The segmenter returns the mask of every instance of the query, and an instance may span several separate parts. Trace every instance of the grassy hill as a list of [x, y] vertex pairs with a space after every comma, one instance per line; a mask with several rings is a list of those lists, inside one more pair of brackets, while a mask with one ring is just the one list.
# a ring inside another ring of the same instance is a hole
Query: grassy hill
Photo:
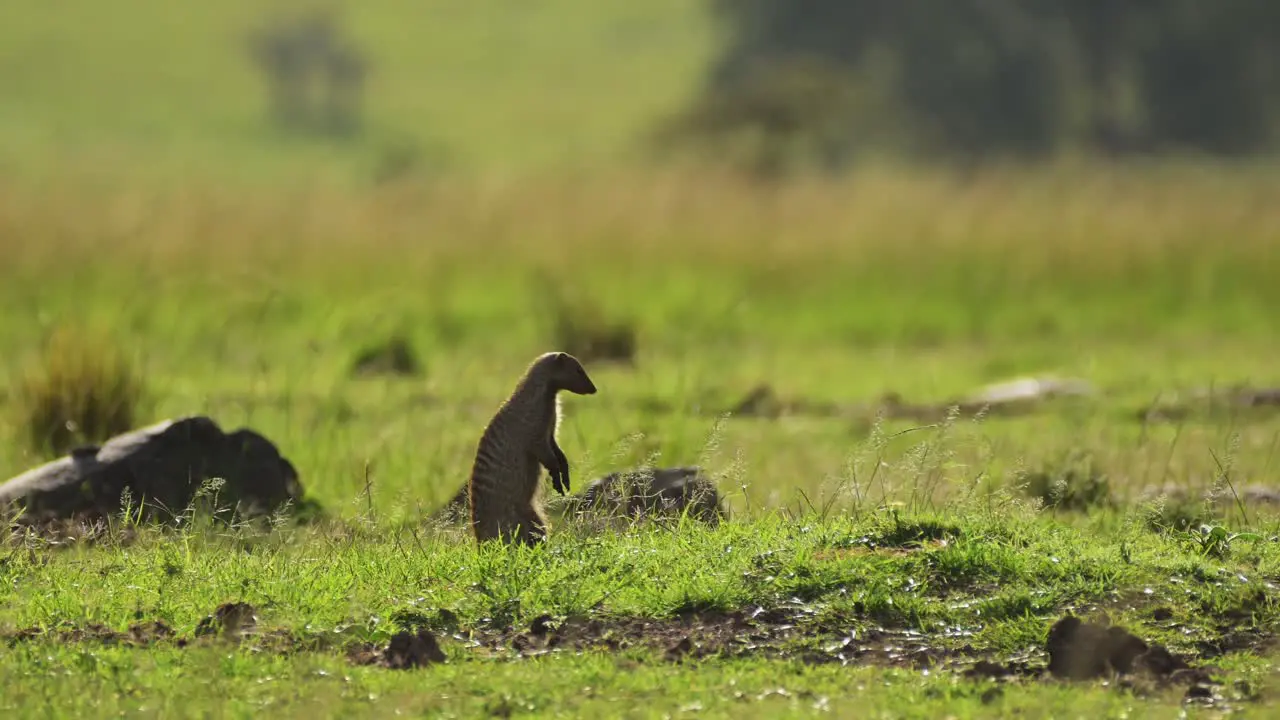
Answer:
[[267, 124], [265, 85], [246, 48], [248, 32], [290, 5], [243, 0], [187, 7], [153, 0], [128, 0], [108, 5], [82, 0], [57, 5], [21, 0], [9, 9], [0, 36], [0, 82], [6, 96], [0, 112], [0, 163], [29, 172], [41, 172], [54, 163], [93, 172], [98, 163], [122, 164], [139, 171], [198, 172], [248, 178], [284, 173], [343, 177], [358, 172], [388, 144], [413, 143], [441, 155], [453, 168], [504, 172], [565, 165], [596, 165], [617, 160], [656, 117], [677, 107], [693, 87], [713, 44], [709, 20], [696, 2], [662, 0], [640, 5], [613, 0], [585, 5], [567, 0], [543, 0], [499, 6], [453, 0], [413, 3], [390, 1], [345, 4], [339, 13], [341, 33], [359, 48], [370, 66], [364, 136], [341, 142], [282, 137]]

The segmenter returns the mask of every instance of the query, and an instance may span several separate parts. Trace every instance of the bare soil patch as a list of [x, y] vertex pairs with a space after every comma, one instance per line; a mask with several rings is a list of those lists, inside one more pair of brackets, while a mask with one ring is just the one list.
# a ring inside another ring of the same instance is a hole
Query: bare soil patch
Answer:
[[1223, 704], [1221, 673], [1207, 662], [1226, 652], [1257, 650], [1272, 642], [1262, 631], [1229, 633], [1201, 645], [1193, 655], [1178, 655], [1106, 620], [1088, 621], [1069, 615], [1051, 625], [1044, 645], [1001, 655], [968, 643], [971, 632], [959, 628], [928, 634], [904, 628], [850, 626], [843, 630], [830, 620], [817, 621], [801, 607], [756, 608], [747, 610], [687, 612], [673, 618], [540, 616], [518, 627], [490, 622], [459, 630], [457, 616], [445, 609], [433, 615], [402, 614], [392, 619], [399, 625], [415, 625], [393, 635], [385, 645], [356, 640], [341, 634], [301, 634], [283, 629], [262, 629], [257, 622], [257, 609], [247, 603], [221, 604], [200, 623], [190, 637], [180, 636], [163, 621], [141, 621], [120, 632], [98, 624], [79, 626], [68, 624], [0, 633], [6, 645], [42, 640], [66, 643], [98, 643], [143, 648], [167, 644], [177, 647], [223, 642], [251, 645], [257, 651], [280, 653], [340, 651], [351, 664], [392, 669], [420, 668], [447, 661], [442, 641], [480, 657], [515, 660], [564, 652], [645, 650], [671, 663], [695, 662], [706, 658], [796, 660], [809, 664], [870, 665], [957, 673], [970, 680], [1005, 682], [1110, 680], [1135, 692], [1184, 686], [1187, 702]]

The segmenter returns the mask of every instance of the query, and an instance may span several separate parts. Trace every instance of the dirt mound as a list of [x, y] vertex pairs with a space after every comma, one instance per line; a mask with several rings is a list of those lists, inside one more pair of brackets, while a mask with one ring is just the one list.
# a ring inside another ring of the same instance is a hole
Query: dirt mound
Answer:
[[1192, 669], [1186, 661], [1159, 645], [1150, 645], [1132, 633], [1118, 626], [1084, 621], [1074, 616], [1068, 616], [1061, 619], [1050, 628], [1046, 645], [1049, 656], [1048, 670], [1053, 676], [1070, 680], [1087, 680], [1115, 674], [1141, 674], [1157, 680], [1186, 683], [1211, 682], [1209, 674], [1203, 670]]
[[351, 662], [360, 665], [376, 665], [390, 669], [409, 669], [446, 662], [446, 658], [435, 636], [428, 630], [420, 629], [416, 631], [403, 631], [392, 636], [386, 648], [378, 649], [365, 643], [348, 649], [348, 657]]
[[195, 631], [196, 637], [202, 637], [214, 635], [226, 638], [233, 638], [255, 630], [257, 623], [256, 610], [251, 604], [240, 602], [221, 604], [213, 613], [202, 620], [198, 625]]

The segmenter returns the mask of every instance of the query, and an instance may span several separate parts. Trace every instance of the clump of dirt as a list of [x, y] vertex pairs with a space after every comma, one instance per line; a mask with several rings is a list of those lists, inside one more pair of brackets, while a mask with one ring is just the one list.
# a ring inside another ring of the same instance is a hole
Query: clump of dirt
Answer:
[[197, 637], [216, 635], [225, 638], [235, 638], [253, 631], [257, 625], [256, 610], [251, 604], [240, 602], [222, 604], [215, 610], [213, 614], [203, 619], [198, 625], [195, 631]]
[[1174, 654], [1161, 645], [1148, 643], [1124, 628], [1112, 625], [1104, 615], [1098, 622], [1088, 622], [1069, 614], [1051, 625], [1044, 650], [1048, 653], [1048, 666], [1019, 662], [1000, 663], [987, 658], [980, 659], [962, 674], [965, 678], [1004, 681], [1020, 678], [1038, 679], [1046, 676], [1070, 682], [1086, 681], [1106, 678], [1114, 680], [1117, 686], [1140, 692], [1154, 688], [1186, 686], [1185, 699], [1189, 703], [1213, 704], [1223, 699], [1216, 689], [1222, 684], [1213, 677], [1211, 668], [1191, 666], [1187, 659]]
[[1213, 686], [1219, 685], [1207, 668], [1192, 668], [1185, 659], [1174, 654], [1163, 646], [1147, 643], [1126, 629], [1104, 622], [1086, 622], [1072, 615], [1061, 619], [1050, 628], [1046, 645], [1050, 657], [1047, 671], [1056, 678], [1077, 681], [1120, 675], [1126, 684], [1132, 685], [1139, 681], [1151, 682], [1159, 686], [1182, 685], [1188, 686], [1186, 697], [1192, 701], [1214, 697]]
[[678, 642], [667, 649], [665, 653], [665, 658], [671, 662], [679, 662], [695, 648], [689, 636], [686, 636]]
[[385, 648], [379, 649], [367, 644], [358, 645], [349, 649], [348, 656], [351, 662], [358, 665], [374, 665], [397, 670], [423, 667], [433, 664], [446, 662], [446, 658], [435, 636], [428, 630], [420, 629], [416, 631], [402, 631], [393, 636]]

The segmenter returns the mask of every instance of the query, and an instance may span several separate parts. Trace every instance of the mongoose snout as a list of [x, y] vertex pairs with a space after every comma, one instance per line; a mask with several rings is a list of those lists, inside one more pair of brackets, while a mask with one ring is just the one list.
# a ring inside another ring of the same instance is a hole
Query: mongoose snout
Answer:
[[559, 389], [581, 395], [591, 395], [596, 393], [597, 389], [582, 365], [574, 356], [562, 352], [556, 354], [556, 371], [555, 382]]

